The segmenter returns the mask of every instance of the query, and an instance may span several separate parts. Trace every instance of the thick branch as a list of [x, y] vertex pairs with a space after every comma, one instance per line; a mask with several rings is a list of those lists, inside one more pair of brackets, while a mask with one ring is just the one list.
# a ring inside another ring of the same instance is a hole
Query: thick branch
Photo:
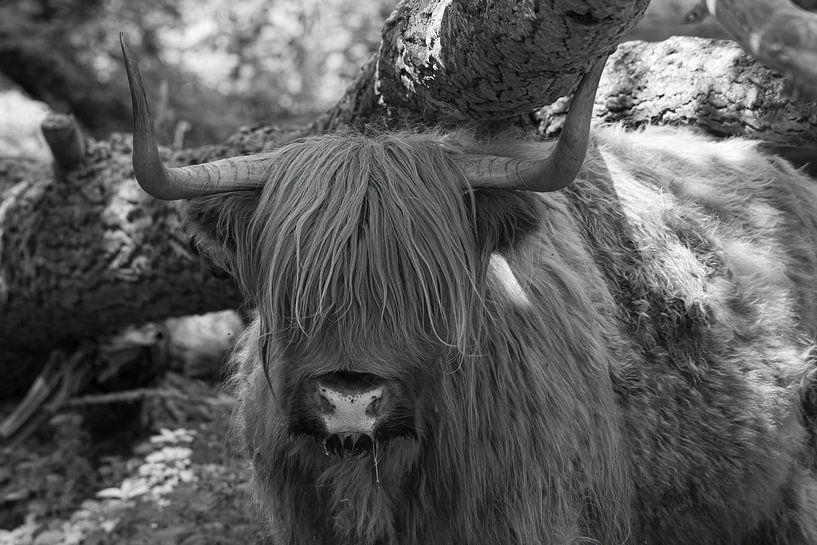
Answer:
[[408, 0], [403, 1], [385, 24], [380, 52], [362, 67], [360, 75], [337, 104], [313, 123], [313, 130], [329, 130], [343, 124], [369, 122], [386, 117], [406, 117], [436, 123], [446, 120], [507, 121], [518, 118], [570, 91], [593, 61], [612, 51], [623, 35], [637, 23], [647, 6], [649, 0], [625, 0], [587, 1], [569, 4], [527, 0], [510, 4], [502, 1]]
[[[659, 43], [629, 42], [622, 44], [610, 58], [601, 80], [594, 110], [596, 117], [605, 122], [624, 122], [633, 126], [646, 124], [698, 126], [718, 136], [745, 136], [779, 144], [814, 146], [817, 132], [817, 116], [814, 102], [793, 102], [784, 96], [784, 81], [780, 74], [756, 62], [734, 42], [676, 37]], [[558, 130], [560, 121], [566, 112], [567, 101], [560, 101], [539, 111], [543, 134], [552, 135]]]
[[[21, 387], [52, 348], [107, 334], [128, 324], [240, 306], [243, 298], [231, 278], [199, 255], [190, 247], [182, 226], [182, 204], [157, 201], [144, 194], [132, 178], [130, 136], [116, 136], [105, 142], [90, 142], [84, 163], [70, 172], [57, 171], [50, 164], [29, 160], [0, 160], [0, 367], [5, 373], [0, 385], [0, 396]], [[298, 135], [270, 129], [248, 136], [243, 132], [229, 145], [186, 151], [175, 156], [177, 162], [200, 162], [218, 156], [260, 150], [262, 138], [269, 145], [280, 144]]]
[[41, 123], [41, 131], [56, 162], [61, 168], [67, 170], [77, 165], [85, 158], [85, 138], [74, 117], [70, 115], [52, 113]]
[[42, 342], [57, 342], [91, 337], [135, 321], [155, 319], [181, 313], [236, 305], [241, 300], [231, 282], [215, 272], [192, 252], [182, 231], [179, 209], [152, 200], [132, 185], [126, 140], [117, 139], [108, 144], [96, 143], [90, 151], [90, 161], [68, 176], [55, 175], [53, 169], [45, 165], [30, 165], [9, 161], [0, 164], [2, 207], [0, 211], [0, 315], [14, 318], [0, 320], [0, 354], [8, 354], [14, 346], [42, 346]]
[[467, 1], [447, 0], [405, 0], [385, 24], [375, 84], [385, 104], [403, 113], [438, 122], [443, 119], [489, 121], [514, 119], [569, 92], [580, 76], [597, 60], [613, 51], [623, 35], [639, 21], [649, 0], [589, 0], [573, 2], [554, 2], [534, 1], [508, 2], [496, 0]]

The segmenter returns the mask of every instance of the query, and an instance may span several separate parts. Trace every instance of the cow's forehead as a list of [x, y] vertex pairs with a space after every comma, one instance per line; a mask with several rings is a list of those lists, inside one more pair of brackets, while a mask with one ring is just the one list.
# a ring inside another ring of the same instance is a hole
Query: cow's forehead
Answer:
[[338, 343], [352, 350], [378, 343], [413, 347], [419, 339], [437, 340], [462, 347], [471, 342], [480, 300], [479, 283], [475, 275], [480, 259], [461, 186], [462, 175], [453, 168], [445, 152], [435, 142], [417, 142], [394, 137], [310, 140], [293, 150], [285, 168], [273, 169], [251, 222], [252, 253], [240, 255], [239, 272], [272, 331], [280, 331], [285, 327], [316, 340], [334, 329]]

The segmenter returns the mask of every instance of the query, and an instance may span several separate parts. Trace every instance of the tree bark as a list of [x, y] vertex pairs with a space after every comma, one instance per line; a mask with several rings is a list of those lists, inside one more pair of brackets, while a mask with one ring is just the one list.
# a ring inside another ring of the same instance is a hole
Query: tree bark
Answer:
[[[0, 160], [0, 365], [5, 370], [26, 368], [24, 363], [40, 357], [54, 346], [108, 333], [128, 324], [240, 305], [241, 295], [231, 280], [190, 249], [182, 229], [183, 204], [155, 201], [141, 191], [132, 177], [130, 136], [115, 135], [106, 141], [89, 142], [83, 163], [69, 172], [55, 172], [51, 165], [34, 161]], [[270, 149], [299, 136], [349, 123], [370, 123], [384, 119], [469, 122], [496, 124], [514, 123], [572, 88], [589, 63], [612, 49], [621, 35], [634, 25], [646, 4], [645, 0], [574, 1], [560, 12], [545, 2], [467, 2], [414, 0], [403, 3], [386, 24], [380, 56], [371, 60], [338, 104], [309, 127], [287, 130], [268, 127], [241, 131], [221, 145], [180, 151], [167, 158], [170, 165], [184, 165]], [[672, 112], [671, 97], [663, 97], [663, 86], [673, 77], [686, 83], [690, 77], [677, 58], [662, 78], [660, 69], [668, 50], [640, 43], [626, 46], [609, 64], [602, 85], [604, 116], [642, 115], [638, 111]], [[772, 76], [756, 76], [764, 69], [713, 62], [711, 73], [748, 69], [758, 80], [748, 79], [744, 93], [762, 97], [763, 108], [773, 108], [775, 97], [762, 90]], [[695, 123], [695, 113], [707, 108], [705, 98], [718, 98], [715, 84], [676, 122]], [[678, 94], [674, 108], [691, 103], [685, 95]], [[14, 385], [11, 380], [0, 381], [0, 395]], [[737, 130], [738, 121], [723, 124], [726, 130]], [[658, 122], [672, 121], [656, 114], [649, 117]], [[802, 121], [813, 132], [814, 117]], [[643, 86], [650, 86], [655, 94], [649, 98]], [[721, 46], [711, 45], [713, 60]]]
[[[91, 142], [82, 165], [66, 174], [48, 163], [21, 159], [0, 161], [0, 368], [6, 373], [0, 384], [0, 396], [13, 392], [25, 385], [52, 348], [99, 337], [131, 324], [240, 306], [243, 299], [231, 278], [195, 252], [190, 246], [182, 226], [183, 203], [155, 201], [139, 189], [132, 175], [130, 136], [116, 135], [104, 142]], [[178, 153], [174, 160], [189, 164], [228, 155], [261, 151], [261, 140], [274, 147], [302, 133], [271, 129], [248, 134], [241, 133], [228, 144]]]
[[531, 111], [538, 104], [551, 102], [571, 90], [580, 76], [597, 60], [613, 51], [623, 35], [642, 17], [649, 0], [604, 0], [556, 3], [528, 1], [516, 2], [487, 1], [453, 2], [449, 0], [411, 0], [402, 3], [386, 23], [376, 74], [376, 86], [388, 107], [428, 121], [438, 122], [442, 119], [489, 121], [514, 119]]
[[86, 143], [85, 138], [75, 118], [70, 115], [52, 113], [41, 123], [41, 131], [54, 158], [56, 165], [65, 170], [69, 170], [84, 160]]
[[[633, 127], [646, 124], [696, 126], [718, 136], [744, 136], [778, 144], [814, 146], [817, 133], [817, 110], [814, 102], [794, 101], [786, 97], [784, 92], [785, 82], [782, 75], [761, 65], [735, 42], [685, 37], [675, 37], [659, 43], [628, 42], [621, 45], [608, 61], [597, 92], [594, 114], [602, 122], [623, 122]], [[558, 132], [569, 102], [561, 100], [538, 111], [541, 133], [550, 136]]]
[[443, 122], [508, 123], [569, 92], [594, 61], [612, 52], [624, 34], [631, 30], [643, 15], [650, 0], [589, 0], [556, 3], [533, 0], [511, 3], [501, 1], [405, 0], [385, 23], [380, 53], [362, 67], [361, 74], [338, 103], [312, 125], [313, 130], [328, 130], [342, 124], [360, 124], [383, 118], [434, 124]]

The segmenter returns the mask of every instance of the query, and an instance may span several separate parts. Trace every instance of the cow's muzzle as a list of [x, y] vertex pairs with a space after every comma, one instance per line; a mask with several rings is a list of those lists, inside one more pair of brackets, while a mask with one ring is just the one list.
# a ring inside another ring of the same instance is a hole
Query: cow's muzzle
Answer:
[[297, 395], [299, 397], [292, 412], [290, 430], [295, 433], [308, 433], [316, 436], [321, 440], [326, 454], [337, 456], [361, 455], [370, 453], [377, 444], [401, 436], [416, 436], [416, 430], [413, 405], [398, 383], [362, 373], [339, 372], [322, 375], [305, 383]]

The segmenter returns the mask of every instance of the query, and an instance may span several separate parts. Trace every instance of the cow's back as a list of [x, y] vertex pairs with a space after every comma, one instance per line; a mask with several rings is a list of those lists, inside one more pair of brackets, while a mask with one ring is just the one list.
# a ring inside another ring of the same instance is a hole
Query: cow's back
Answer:
[[[644, 131], [627, 133], [620, 129], [599, 130], [602, 161], [589, 161], [590, 170], [598, 176], [611, 178], [624, 215], [643, 256], [669, 260], [660, 271], [670, 271], [669, 287], [686, 298], [706, 299], [712, 305], [718, 304], [720, 292], [713, 292], [715, 279], [721, 276], [719, 269], [726, 266], [728, 279], [737, 287], [747, 291], [747, 297], [763, 303], [767, 314], [771, 304], [784, 315], [793, 310], [800, 325], [812, 338], [817, 330], [817, 296], [813, 287], [817, 278], [817, 183], [782, 160], [759, 152], [755, 142], [738, 139], [718, 141], [693, 132], [670, 128], [651, 127]], [[790, 294], [787, 301], [780, 300], [780, 294]], [[787, 319], [781, 314], [776, 320]]]
[[816, 540], [814, 520], [801, 521], [797, 513], [808, 512], [817, 499], [806, 430], [800, 416], [801, 380], [810, 365], [808, 355], [817, 322], [814, 287], [817, 283], [817, 195], [812, 181], [783, 162], [758, 153], [752, 144], [738, 140], [718, 142], [685, 131], [655, 129], [630, 135], [613, 129], [599, 132], [599, 156], [590, 157], [584, 174], [567, 194], [567, 203], [613, 299], [619, 330], [609, 336], [610, 349], [617, 354], [612, 372], [636, 491], [636, 511], [644, 537], [651, 542], [724, 543], [739, 541], [743, 532], [755, 526], [797, 535], [801, 528]]

